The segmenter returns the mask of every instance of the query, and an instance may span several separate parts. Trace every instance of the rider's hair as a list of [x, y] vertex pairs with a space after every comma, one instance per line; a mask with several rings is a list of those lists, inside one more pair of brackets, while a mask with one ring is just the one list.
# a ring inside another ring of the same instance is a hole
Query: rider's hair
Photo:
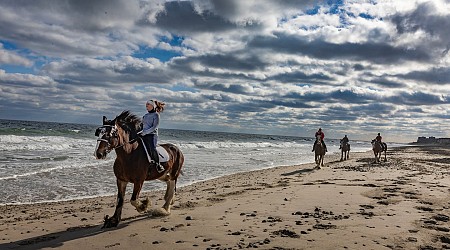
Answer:
[[165, 107], [165, 103], [164, 102], [156, 101], [155, 99], [154, 103], [155, 101], [156, 108], [155, 106], [156, 111], [160, 113], [163, 112]]

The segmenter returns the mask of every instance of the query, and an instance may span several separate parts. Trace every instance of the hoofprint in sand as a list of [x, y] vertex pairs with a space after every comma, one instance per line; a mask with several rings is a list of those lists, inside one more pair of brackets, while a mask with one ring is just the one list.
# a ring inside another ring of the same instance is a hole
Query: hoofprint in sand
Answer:
[[104, 197], [71, 201], [25, 205], [0, 205], [0, 249], [40, 249], [44, 248], [83, 249], [231, 249], [251, 248], [270, 249], [435, 249], [450, 248], [450, 148], [430, 147], [408, 147], [389, 150], [388, 161], [373, 165], [373, 152], [353, 153], [350, 160], [339, 161], [340, 155], [325, 155], [325, 168], [317, 170], [314, 164], [280, 167], [231, 175], [179, 188], [171, 216], [158, 216], [158, 209], [163, 203], [163, 191], [144, 193], [142, 197], [149, 196], [153, 203], [153, 207], [147, 214], [138, 214], [128, 201], [131, 194], [127, 194], [121, 222], [117, 228], [101, 230], [103, 216], [113, 214], [116, 197]]

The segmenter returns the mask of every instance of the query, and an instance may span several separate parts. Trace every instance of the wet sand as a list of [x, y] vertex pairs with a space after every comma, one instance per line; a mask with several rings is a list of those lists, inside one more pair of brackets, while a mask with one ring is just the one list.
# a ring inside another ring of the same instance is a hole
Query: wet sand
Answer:
[[450, 249], [450, 147], [426, 146], [391, 149], [387, 155], [387, 162], [373, 164], [373, 152], [351, 153], [348, 161], [339, 161], [340, 155], [325, 155], [325, 168], [314, 170], [315, 164], [305, 164], [297, 166], [285, 166], [269, 169], [236, 174], [178, 188], [172, 212], [169, 216], [158, 216], [158, 212], [163, 203], [163, 191], [143, 193], [141, 197], [149, 197], [153, 204], [147, 213], [139, 214], [129, 202], [131, 195], [127, 193], [121, 222], [117, 228], [101, 230], [104, 216], [114, 214], [115, 197], [106, 197], [40, 204], [0, 206], [0, 249], [203, 249], [241, 249], [248, 248], [271, 249]]

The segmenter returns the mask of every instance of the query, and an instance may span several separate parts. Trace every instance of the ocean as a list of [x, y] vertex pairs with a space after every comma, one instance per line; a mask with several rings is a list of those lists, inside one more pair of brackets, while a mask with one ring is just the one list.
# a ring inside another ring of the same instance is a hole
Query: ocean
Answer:
[[[115, 153], [111, 152], [105, 160], [97, 160], [94, 156], [94, 152], [97, 141], [94, 132], [99, 125], [95, 125], [26, 121], [0, 120], [0, 205], [7, 204], [33, 203], [77, 199], [116, 194], [116, 182], [112, 167], [115, 159]], [[184, 175], [180, 176], [177, 183], [178, 187], [205, 180], [240, 172], [269, 168], [286, 165], [292, 165], [313, 162], [315, 157], [311, 151], [314, 138], [287, 136], [231, 133], [166, 129], [160, 128], [159, 137], [159, 143], [171, 143], [177, 145], [182, 151], [185, 157], [185, 163], [183, 169]], [[351, 152], [360, 152], [370, 150], [371, 146], [369, 142], [359, 141], [351, 141], [352, 147]], [[165, 189], [165, 183], [158, 181], [146, 181], [142, 191], [148, 191], [158, 189]], [[339, 140], [326, 140], [329, 154], [339, 152]], [[127, 193], [132, 193], [132, 183], [127, 186]]]

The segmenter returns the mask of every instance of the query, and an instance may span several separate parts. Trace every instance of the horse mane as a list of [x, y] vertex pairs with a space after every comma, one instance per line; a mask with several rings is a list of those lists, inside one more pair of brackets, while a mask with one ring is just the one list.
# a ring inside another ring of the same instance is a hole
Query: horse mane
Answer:
[[115, 118], [117, 124], [121, 127], [128, 132], [132, 132], [139, 130], [142, 122], [141, 118], [134, 114], [130, 111], [125, 109], [122, 113]]
[[139, 117], [132, 113], [128, 110], [124, 110], [120, 115], [118, 115], [115, 119], [118, 130], [120, 144], [122, 144], [125, 152], [129, 153], [134, 150], [138, 147], [138, 143], [134, 143], [137, 137], [137, 133], [141, 128], [142, 121]]

